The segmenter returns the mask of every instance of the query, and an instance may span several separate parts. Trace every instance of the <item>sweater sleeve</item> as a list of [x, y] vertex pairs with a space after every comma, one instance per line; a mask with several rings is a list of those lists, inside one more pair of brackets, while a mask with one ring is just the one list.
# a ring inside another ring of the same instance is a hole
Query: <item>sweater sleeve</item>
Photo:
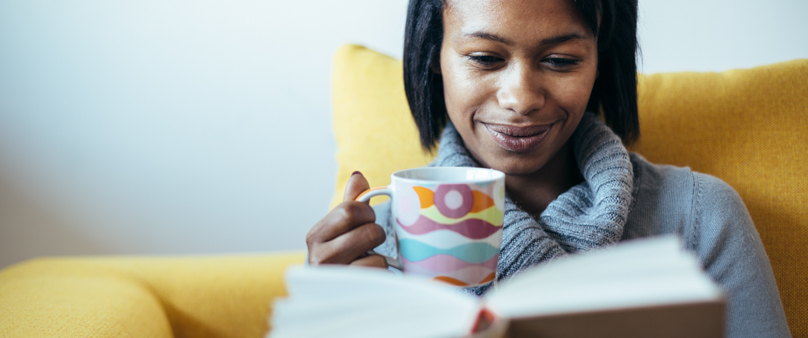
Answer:
[[758, 233], [746, 208], [740, 197], [730, 186], [719, 179], [705, 174], [694, 173], [693, 226], [697, 237], [693, 245], [706, 271], [726, 292], [728, 297], [727, 318], [727, 337], [790, 337], [789, 331], [771, 267]]

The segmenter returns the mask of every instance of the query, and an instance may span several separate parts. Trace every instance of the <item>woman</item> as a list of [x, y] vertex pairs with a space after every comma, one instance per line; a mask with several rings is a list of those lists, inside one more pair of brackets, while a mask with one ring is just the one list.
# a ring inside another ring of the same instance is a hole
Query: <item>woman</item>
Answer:
[[[440, 141], [434, 166], [485, 166], [505, 172], [507, 197], [498, 278], [506, 278], [523, 269], [568, 254], [593, 249], [627, 239], [673, 233], [682, 237], [689, 249], [697, 255], [707, 272], [728, 291], [728, 334], [732, 337], [780, 337], [789, 335], [770, 265], [751, 219], [736, 192], [719, 179], [678, 167], [652, 165], [639, 155], [627, 152], [622, 142], [630, 143], [639, 136], [636, 87], [636, 2], [627, 0], [576, 1], [568, 0], [410, 0], [404, 54], [404, 74], [407, 97], [425, 149]], [[312, 228], [307, 237], [310, 264], [345, 264], [387, 267], [382, 256], [364, 254], [374, 248], [384, 254], [394, 254], [389, 204], [374, 208], [352, 200], [369, 185], [361, 174], [354, 172], [345, 190], [345, 202], [334, 209]], [[488, 286], [469, 289], [482, 295]], [[605, 124], [591, 112], [602, 112]]]

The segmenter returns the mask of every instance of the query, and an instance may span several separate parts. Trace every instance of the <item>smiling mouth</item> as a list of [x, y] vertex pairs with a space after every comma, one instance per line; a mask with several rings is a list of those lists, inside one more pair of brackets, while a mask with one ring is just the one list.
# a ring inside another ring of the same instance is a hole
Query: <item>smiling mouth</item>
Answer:
[[488, 124], [483, 122], [483, 124], [492, 136], [496, 143], [501, 147], [506, 150], [519, 153], [528, 152], [537, 148], [542, 144], [553, 124], [547, 125], [521, 127], [506, 125]]

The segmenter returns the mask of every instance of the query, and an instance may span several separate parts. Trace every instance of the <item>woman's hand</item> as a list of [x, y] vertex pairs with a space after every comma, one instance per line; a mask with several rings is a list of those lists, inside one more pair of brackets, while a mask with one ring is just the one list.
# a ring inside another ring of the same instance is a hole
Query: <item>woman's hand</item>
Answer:
[[370, 188], [368, 182], [361, 173], [355, 171], [347, 183], [344, 195], [344, 202], [337, 206], [311, 228], [306, 237], [309, 264], [313, 266], [323, 264], [345, 264], [374, 267], [387, 268], [386, 260], [381, 255], [367, 255], [366, 253], [384, 242], [386, 237], [384, 230], [381, 226], [375, 223], [375, 213], [369, 203], [353, 201], [360, 193]]

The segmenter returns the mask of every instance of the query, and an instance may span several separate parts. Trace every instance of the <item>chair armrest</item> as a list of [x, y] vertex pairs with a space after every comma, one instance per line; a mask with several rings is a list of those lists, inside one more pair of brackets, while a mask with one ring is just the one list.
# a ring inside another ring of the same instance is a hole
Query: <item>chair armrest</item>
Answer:
[[70, 261], [39, 259], [8, 268], [0, 273], [0, 318], [0, 336], [9, 337], [72, 336], [83, 337], [173, 337], [171, 326], [160, 301], [146, 285], [120, 275], [86, 269]]
[[304, 263], [305, 253], [192, 257], [107, 257], [38, 259], [11, 266], [0, 273], [0, 336], [23, 337], [35, 336], [156, 337], [190, 336], [195, 337], [262, 337], [269, 329], [268, 319], [273, 298], [286, 294], [283, 282], [283, 273], [289, 265]]

